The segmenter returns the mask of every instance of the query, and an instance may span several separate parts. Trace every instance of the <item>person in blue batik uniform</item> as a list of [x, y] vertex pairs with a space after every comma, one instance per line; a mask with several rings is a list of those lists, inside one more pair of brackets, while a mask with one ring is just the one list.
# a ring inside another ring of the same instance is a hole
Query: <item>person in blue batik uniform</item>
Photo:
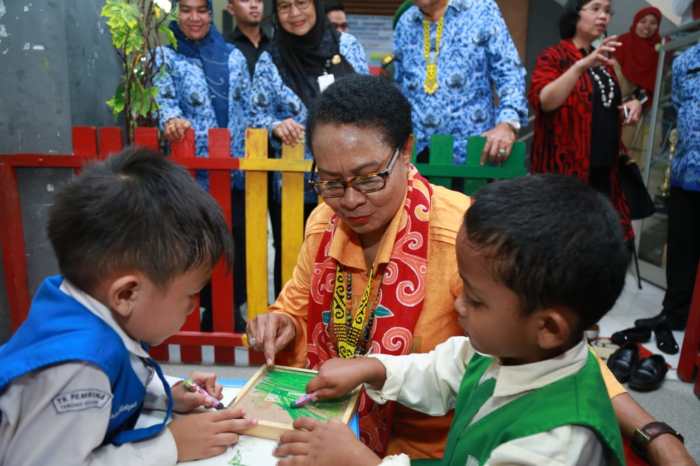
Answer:
[[498, 163], [507, 160], [519, 128], [527, 123], [527, 104], [525, 96], [525, 71], [498, 7], [493, 0], [415, 0], [413, 5], [399, 18], [394, 35], [395, 79], [411, 103], [414, 116], [414, 131], [418, 152], [427, 151], [431, 136], [435, 134], [448, 134], [454, 136], [454, 161], [462, 164], [466, 159], [467, 138], [483, 134], [488, 139], [482, 158]]
[[[303, 140], [308, 108], [326, 85], [344, 75], [355, 73], [368, 74], [369, 70], [365, 52], [355, 37], [349, 34], [337, 32], [327, 19], [320, 0], [274, 0], [273, 5], [273, 18], [277, 26], [276, 34], [269, 52], [262, 52], [257, 65], [253, 82], [252, 111], [255, 126], [268, 129], [273, 136], [272, 147], [278, 150], [280, 141], [293, 146]], [[270, 211], [276, 251], [280, 251], [281, 240], [280, 215], [280, 197], [281, 177], [274, 175], [270, 200]], [[305, 219], [317, 204], [317, 195], [308, 184], [305, 188]], [[275, 257], [275, 284], [276, 292], [280, 291], [281, 254], [277, 253]], [[310, 151], [306, 147], [305, 158], [311, 159]]]
[[671, 189], [669, 203], [667, 288], [661, 313], [652, 318], [639, 320], [634, 324], [649, 327], [666, 325], [673, 330], [684, 330], [686, 325], [700, 257], [700, 44], [696, 44], [675, 59], [672, 69], [672, 102], [677, 111], [678, 146], [671, 168]]
[[[229, 57], [234, 47], [226, 42], [212, 23], [212, 7], [211, 0], [181, 0], [177, 2], [177, 22], [173, 22], [169, 25], [177, 40], [177, 47], [159, 47], [156, 51], [156, 62], [158, 67], [163, 67], [163, 72], [157, 75], [154, 82], [158, 89], [156, 100], [159, 106], [159, 126], [166, 140], [170, 142], [180, 140], [188, 128], [193, 127], [195, 134], [196, 155], [205, 158], [208, 153], [208, 132], [210, 128], [228, 128], [230, 114], [236, 110], [229, 107]], [[197, 172], [197, 179], [203, 187], [208, 187], [206, 172]]]

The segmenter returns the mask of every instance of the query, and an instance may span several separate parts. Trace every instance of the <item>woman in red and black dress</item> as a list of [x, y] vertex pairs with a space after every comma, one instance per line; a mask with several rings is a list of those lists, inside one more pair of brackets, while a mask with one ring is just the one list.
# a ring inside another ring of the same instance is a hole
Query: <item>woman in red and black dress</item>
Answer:
[[533, 72], [529, 98], [536, 115], [531, 164], [531, 171], [535, 173], [557, 173], [577, 177], [609, 197], [620, 215], [626, 238], [633, 238], [628, 206], [621, 189], [618, 177], [618, 157], [623, 148], [620, 143], [621, 124], [635, 124], [640, 118], [642, 106], [637, 98], [622, 104], [621, 92], [609, 57], [620, 44], [615, 36], [608, 37], [595, 49], [591, 44], [605, 33], [612, 14], [611, 0], [579, 0], [568, 2], [559, 24], [561, 40], [559, 44], [546, 49], [538, 58]]

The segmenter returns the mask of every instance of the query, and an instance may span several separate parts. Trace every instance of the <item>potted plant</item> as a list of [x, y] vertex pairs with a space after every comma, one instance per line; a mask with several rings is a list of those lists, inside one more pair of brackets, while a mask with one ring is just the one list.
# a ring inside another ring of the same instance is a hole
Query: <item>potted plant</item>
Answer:
[[156, 64], [154, 49], [164, 43], [176, 46], [175, 36], [168, 26], [175, 17], [170, 0], [107, 0], [100, 14], [107, 18], [107, 24], [112, 36], [112, 41], [123, 67], [123, 74], [114, 96], [106, 102], [116, 117], [124, 113], [127, 131], [127, 142], [133, 141], [134, 128], [138, 126], [155, 126], [158, 119], [158, 106], [156, 101], [157, 89], [153, 82], [160, 70]]

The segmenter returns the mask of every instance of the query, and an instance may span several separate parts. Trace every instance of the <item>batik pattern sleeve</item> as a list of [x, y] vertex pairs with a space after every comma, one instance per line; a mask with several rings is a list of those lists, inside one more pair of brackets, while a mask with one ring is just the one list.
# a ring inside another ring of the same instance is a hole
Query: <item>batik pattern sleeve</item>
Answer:
[[70, 363], [51, 367], [25, 376], [13, 383], [0, 399], [0, 465], [38, 465], [111, 466], [161, 466], [174, 465], [177, 460], [177, 450], [173, 437], [167, 429], [157, 437], [146, 441], [124, 444], [118, 447], [111, 444], [102, 445], [110, 419], [112, 397], [109, 379], [99, 369], [84, 363]]
[[[204, 157], [208, 155], [208, 133], [209, 129], [218, 127], [205, 74], [200, 60], [179, 54], [167, 47], [160, 47], [156, 53], [163, 58], [165, 66], [164, 71], [156, 77], [155, 83], [159, 90], [157, 101], [159, 105], [161, 130], [163, 130], [165, 122], [172, 118], [182, 118], [190, 122], [195, 134], [196, 155]], [[204, 180], [206, 176], [198, 176], [198, 179]]]
[[340, 40], [340, 51], [343, 56], [352, 66], [356, 73], [365, 75], [369, 74], [369, 67], [365, 50], [359, 42], [353, 35], [346, 33], [341, 33]]
[[172, 60], [175, 52], [168, 48], [164, 47], [160, 47], [155, 51], [156, 61], [156, 67], [159, 71], [154, 78], [154, 84], [157, 89], [156, 100], [159, 110], [159, 126], [161, 131], [164, 131], [165, 125], [170, 119], [177, 118], [183, 118], [183, 114], [179, 106], [172, 74]]
[[672, 163], [671, 185], [689, 191], [700, 192], [700, 94], [698, 90], [700, 86], [700, 44], [696, 44], [682, 53], [673, 63], [672, 100], [677, 112], [677, 127], [679, 140], [676, 154]]
[[369, 386], [365, 386], [368, 395], [376, 402], [396, 401], [409, 408], [434, 416], [444, 415], [454, 407], [459, 388], [468, 362], [475, 353], [467, 337], [452, 337], [428, 353], [418, 353], [402, 356], [374, 355], [369, 356], [379, 360], [386, 368], [386, 381], [380, 390], [373, 389]]
[[497, 5], [492, 1], [484, 1], [482, 7], [484, 9], [483, 16], [491, 18], [490, 22], [492, 29], [491, 37], [486, 37], [486, 54], [488, 62], [488, 69], [497, 94], [499, 103], [496, 114], [496, 123], [509, 122], [518, 122], [523, 126], [527, 125], [528, 110], [525, 95], [525, 70], [520, 61], [519, 56], [508, 29]]
[[269, 53], [263, 51], [256, 66], [252, 87], [251, 100], [251, 116], [255, 127], [267, 129], [271, 132], [278, 123], [286, 119], [291, 118], [298, 123], [305, 124], [307, 113], [307, 109], [299, 97], [289, 88], [285, 85], [280, 74]]

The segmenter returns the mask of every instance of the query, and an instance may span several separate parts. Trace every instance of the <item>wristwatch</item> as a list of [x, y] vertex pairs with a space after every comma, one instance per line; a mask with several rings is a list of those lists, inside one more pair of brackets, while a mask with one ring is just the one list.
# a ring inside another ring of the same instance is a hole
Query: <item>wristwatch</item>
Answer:
[[664, 434], [671, 434], [684, 443], [684, 439], [682, 435], [664, 422], [655, 421], [649, 423], [642, 427], [635, 430], [632, 437], [631, 442], [632, 448], [637, 454], [643, 458], [648, 458], [648, 453], [647, 449], [649, 444], [657, 437]]

